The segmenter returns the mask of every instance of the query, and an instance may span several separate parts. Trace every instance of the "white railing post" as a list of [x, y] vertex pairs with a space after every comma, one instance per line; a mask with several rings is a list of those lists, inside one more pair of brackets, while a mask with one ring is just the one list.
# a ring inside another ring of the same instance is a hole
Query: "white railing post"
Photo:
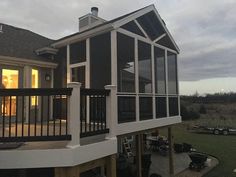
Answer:
[[114, 85], [109, 85], [105, 86], [105, 89], [110, 90], [110, 94], [106, 99], [106, 111], [107, 125], [109, 129], [109, 133], [107, 137], [108, 138], [112, 138], [116, 137], [116, 133], [117, 121], [118, 114], [117, 107], [117, 87]]
[[80, 93], [81, 83], [77, 82], [70, 82], [72, 83], [68, 83], [68, 88], [73, 88], [71, 96], [69, 97], [68, 110], [68, 128], [68, 132], [72, 137], [71, 141], [68, 143], [67, 147], [74, 148], [72, 147], [80, 146]]

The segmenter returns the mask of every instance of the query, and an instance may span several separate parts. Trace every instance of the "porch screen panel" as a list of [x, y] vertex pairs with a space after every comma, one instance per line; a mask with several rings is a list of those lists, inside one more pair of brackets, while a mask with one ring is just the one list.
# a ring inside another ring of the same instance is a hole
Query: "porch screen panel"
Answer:
[[145, 31], [151, 40], [155, 40], [158, 37], [165, 33], [165, 32], [164, 28], [163, 28], [161, 23], [157, 17], [154, 11], [152, 11], [138, 18], [137, 19], [138, 22]]
[[136, 108], [135, 103], [136, 98], [135, 97], [127, 96], [119, 96], [118, 99], [118, 123], [131, 122], [136, 120], [136, 116], [135, 112]]
[[152, 91], [152, 77], [151, 60], [151, 45], [141, 41], [138, 41], [138, 61], [139, 79], [139, 93], [151, 93]]
[[169, 115], [172, 116], [178, 116], [179, 115], [178, 102], [178, 97], [169, 97]]
[[155, 90], [157, 94], [166, 94], [166, 83], [165, 62], [165, 51], [162, 49], [155, 47], [154, 51], [155, 53], [154, 52], [155, 73]]
[[81, 66], [81, 67], [72, 68], [72, 82], [78, 82], [82, 83], [82, 88], [85, 88], [85, 66]]
[[127, 30], [131, 32], [141, 36], [144, 37], [146, 36], [143, 34], [143, 33], [135, 23], [136, 22], [132, 21], [120, 27]]
[[83, 41], [71, 44], [70, 47], [70, 64], [80, 63], [81, 62], [85, 62], [86, 60], [86, 42], [85, 40]]
[[120, 33], [117, 33], [117, 67], [118, 87], [118, 92], [135, 92], [135, 78], [134, 59], [134, 39], [130, 37]]
[[171, 94], [176, 94], [178, 93], [177, 86], [177, 65], [176, 54], [174, 54], [170, 52], [168, 52], [167, 65], [168, 63], [168, 93]]
[[167, 108], [166, 101], [166, 97], [156, 97], [156, 118], [160, 118], [167, 117]]
[[90, 39], [90, 87], [96, 89], [104, 89], [105, 84], [106, 85], [110, 85], [111, 83], [111, 43], [110, 32], [109, 32], [94, 37]]
[[145, 120], [154, 118], [153, 117], [152, 101], [152, 97], [139, 97], [139, 102], [140, 116], [140, 120]]

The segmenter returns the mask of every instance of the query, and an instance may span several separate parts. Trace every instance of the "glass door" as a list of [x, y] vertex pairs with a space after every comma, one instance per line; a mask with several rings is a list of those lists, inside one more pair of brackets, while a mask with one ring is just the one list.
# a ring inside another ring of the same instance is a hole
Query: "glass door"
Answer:
[[[6, 89], [14, 89], [19, 88], [19, 70], [15, 69], [2, 69], [1, 72], [1, 88]], [[6, 97], [5, 100], [5, 104], [2, 103], [2, 107], [1, 105], [2, 110], [2, 114], [5, 113], [5, 116], [15, 116], [16, 114], [16, 97], [14, 96], [12, 96], [11, 99]]]

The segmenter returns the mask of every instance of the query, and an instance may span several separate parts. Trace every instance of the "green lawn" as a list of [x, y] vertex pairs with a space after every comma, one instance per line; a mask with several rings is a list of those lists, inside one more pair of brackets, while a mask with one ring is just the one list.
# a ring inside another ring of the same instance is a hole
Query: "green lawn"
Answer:
[[[203, 134], [191, 133], [186, 130], [187, 125], [186, 127], [186, 125], [184, 124], [173, 126], [173, 130], [174, 142], [179, 143], [185, 142], [193, 145], [193, 147], [199, 151], [207, 153], [217, 157], [220, 161], [219, 165], [206, 175], [203, 177], [236, 177], [236, 173], [233, 173], [233, 170], [236, 169], [236, 135], [231, 135], [225, 136], [221, 135]], [[160, 133], [166, 134], [166, 130], [162, 129]]]

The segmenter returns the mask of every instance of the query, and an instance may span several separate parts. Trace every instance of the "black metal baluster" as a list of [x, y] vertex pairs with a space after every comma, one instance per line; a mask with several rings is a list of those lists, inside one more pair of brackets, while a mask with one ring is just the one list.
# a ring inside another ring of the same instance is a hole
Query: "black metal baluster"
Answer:
[[[55, 123], [56, 119], [56, 116], [54, 114], [53, 119], [53, 136], [55, 136], [55, 127], [56, 121]], [[55, 101], [56, 96], [53, 96], [53, 101]]]
[[3, 98], [3, 123], [2, 136], [5, 137], [5, 95]]
[[66, 127], [65, 126], [66, 131], [65, 129], [65, 134], [68, 135], [68, 116], [67, 118], [68, 112], [68, 96], [65, 97], [66, 101], [65, 115]]
[[25, 97], [23, 95], [22, 98], [22, 138], [24, 135], [24, 105], [25, 107], [24, 102]]
[[105, 130], [107, 127], [107, 118], [106, 111], [107, 113], [106, 99], [106, 95], [105, 95], [103, 100], [104, 106], [103, 104], [104, 108], [104, 115], [103, 120], [104, 118], [103, 122], [104, 121]]
[[43, 107], [43, 103], [44, 99], [43, 100], [44, 96], [41, 96], [41, 128], [40, 126], [41, 130], [41, 136], [43, 136], [43, 116], [44, 114], [43, 109], [44, 111]]
[[11, 123], [12, 113], [11, 115], [12, 107], [12, 96], [10, 96], [10, 105], [9, 114], [10, 112], [9, 119], [9, 137], [11, 137]]
[[60, 123], [59, 131], [59, 135], [61, 135], [61, 131], [62, 121], [62, 109], [63, 103], [62, 105], [63, 98], [62, 100], [62, 95], [60, 95], [60, 105], [61, 109], [60, 112], [60, 116], [59, 121], [60, 119], [59, 125]]
[[82, 125], [83, 115], [83, 98], [81, 93], [80, 100], [80, 106], [79, 104], [80, 108], [80, 133], [82, 133], [82, 127], [83, 123]]
[[101, 95], [98, 96], [97, 105], [98, 112], [97, 117], [97, 130], [98, 130], [102, 129], [100, 127], [102, 122], [100, 121], [101, 119], [101, 111], [102, 113], [101, 106], [101, 97], [102, 99]]
[[94, 132], [95, 130], [95, 126], [96, 112], [96, 98], [93, 94], [93, 101], [92, 108], [93, 116], [91, 122], [92, 122], [93, 130]]
[[47, 136], [49, 136], [49, 123], [50, 111], [49, 113], [50, 109], [50, 96], [48, 96], [48, 101], [47, 99], [48, 104], [47, 117]]
[[35, 105], [34, 109], [35, 107], [34, 112], [35, 110], [34, 121], [35, 121], [34, 124], [34, 134], [36, 137], [37, 133], [37, 98], [39, 97], [35, 96]]
[[16, 125], [15, 130], [15, 137], [17, 137], [18, 133], [18, 96], [16, 96], [16, 104], [15, 102], [16, 106], [16, 116], [15, 127]]
[[104, 129], [103, 126], [104, 126], [103, 123], [103, 101], [104, 95], [101, 95], [100, 100], [100, 129], [103, 130]]
[[28, 136], [30, 136], [30, 125], [31, 113], [30, 115], [31, 107], [31, 96], [29, 96], [29, 100], [28, 109]]
[[[87, 96], [83, 96], [84, 100], [84, 118], [85, 126], [84, 130], [85, 128], [85, 132], [86, 134], [88, 130], [87, 129], [87, 108], [88, 110], [87, 105]], [[89, 99], [89, 98], [88, 97], [88, 99]]]
[[89, 132], [91, 132], [91, 120], [93, 115], [92, 114], [92, 107], [93, 99], [92, 101], [91, 96], [89, 96], [89, 103], [90, 101], [89, 108], [89, 113], [90, 111], [89, 118]]

